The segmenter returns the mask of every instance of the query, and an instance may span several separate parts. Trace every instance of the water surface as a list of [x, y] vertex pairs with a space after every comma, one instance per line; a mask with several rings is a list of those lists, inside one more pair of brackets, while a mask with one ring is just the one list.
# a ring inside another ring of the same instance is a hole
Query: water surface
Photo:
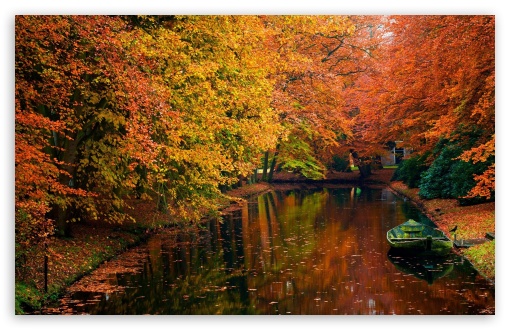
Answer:
[[494, 286], [477, 273], [470, 263], [454, 253], [444, 258], [403, 258], [393, 254], [386, 240], [386, 231], [410, 218], [429, 224], [434, 225], [411, 204], [395, 196], [388, 189], [351, 187], [308, 190], [276, 191], [252, 198], [239, 210], [225, 216], [222, 222], [209, 221], [200, 233], [155, 235], [146, 245], [136, 248], [139, 270], [133, 273], [120, 272], [108, 274], [100, 280], [119, 289], [102, 292], [78, 291], [65, 298], [57, 313], [90, 314], [320, 314], [477, 314], [494, 313], [495, 293]]

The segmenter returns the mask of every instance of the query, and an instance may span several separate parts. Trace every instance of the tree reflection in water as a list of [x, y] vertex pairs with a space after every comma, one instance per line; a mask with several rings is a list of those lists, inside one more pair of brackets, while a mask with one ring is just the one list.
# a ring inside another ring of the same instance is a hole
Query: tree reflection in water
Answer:
[[61, 309], [77, 313], [106, 314], [365, 314], [479, 314], [488, 311], [494, 314], [494, 287], [458, 256], [453, 254], [443, 261], [431, 260], [402, 259], [388, 254], [389, 246], [386, 240], [386, 231], [410, 218], [430, 221], [413, 206], [398, 199], [388, 189], [352, 188], [276, 191], [252, 198], [240, 210], [227, 215], [222, 222], [209, 221], [196, 240], [191, 239], [190, 234], [183, 235], [159, 234], [139, 249], [145, 251], [143, 272], [133, 274], [122, 273], [109, 278], [124, 290], [106, 294], [75, 292]]

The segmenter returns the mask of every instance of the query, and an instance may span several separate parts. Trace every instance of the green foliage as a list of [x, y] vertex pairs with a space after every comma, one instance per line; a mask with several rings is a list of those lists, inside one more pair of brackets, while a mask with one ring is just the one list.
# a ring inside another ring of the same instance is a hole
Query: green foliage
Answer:
[[345, 171], [350, 170], [348, 158], [344, 156], [345, 157], [342, 157], [338, 155], [334, 155], [332, 158], [332, 162], [329, 167], [336, 171], [343, 172], [347, 172]]
[[421, 155], [416, 155], [408, 159], [406, 159], [399, 164], [397, 170], [395, 171], [391, 180], [394, 181], [402, 181], [410, 188], [417, 188], [420, 182], [421, 174], [429, 167], [424, 163], [430, 154], [431, 153], [425, 153]]
[[315, 180], [322, 179], [324, 178], [325, 168], [314, 156], [309, 144], [304, 140], [294, 135], [290, 135], [287, 141], [286, 141], [281, 144], [280, 159], [282, 163], [282, 169], [299, 173], [308, 178]]
[[[421, 179], [419, 185], [420, 191], [419, 196], [426, 199], [443, 198], [459, 198], [459, 201], [464, 204], [471, 204], [479, 201], [475, 199], [461, 199], [466, 196], [476, 183], [473, 176], [484, 172], [487, 167], [494, 162], [494, 156], [485, 162], [480, 162], [476, 163], [463, 161], [458, 158], [464, 150], [469, 149], [472, 143], [472, 136], [467, 136], [468, 139], [460, 139], [452, 141], [444, 140], [439, 141], [435, 149], [439, 154], [429, 168], [422, 173]], [[470, 135], [477, 135], [473, 133]]]

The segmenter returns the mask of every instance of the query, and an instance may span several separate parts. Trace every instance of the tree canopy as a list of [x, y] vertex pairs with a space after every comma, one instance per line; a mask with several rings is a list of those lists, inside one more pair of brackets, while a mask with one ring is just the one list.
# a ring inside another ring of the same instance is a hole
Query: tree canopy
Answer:
[[337, 155], [353, 150], [367, 157], [380, 155], [390, 141], [402, 141], [431, 164], [439, 154], [431, 152], [443, 139], [455, 140], [470, 139], [455, 155], [458, 161], [483, 165], [473, 178], [476, 182], [466, 196], [490, 198], [495, 190], [495, 16], [71, 16], [26, 16], [15, 16], [15, 167], [16, 243], [20, 251], [56, 232], [65, 234], [70, 221], [101, 219], [115, 224], [131, 220], [125, 211], [127, 197], [154, 199], [162, 212], [168, 212], [178, 221], [198, 221], [204, 214], [216, 212], [221, 187], [233, 184], [262, 166], [262, 157], [272, 151], [282, 168], [316, 179], [324, 176], [327, 164]]

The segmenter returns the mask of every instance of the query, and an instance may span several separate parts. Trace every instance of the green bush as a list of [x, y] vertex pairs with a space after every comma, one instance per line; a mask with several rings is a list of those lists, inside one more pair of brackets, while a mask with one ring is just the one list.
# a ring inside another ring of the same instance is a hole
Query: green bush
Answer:
[[326, 168], [320, 161], [316, 159], [314, 154], [308, 142], [300, 137], [291, 135], [287, 140], [281, 144], [279, 157], [281, 164], [281, 169], [298, 173], [309, 179], [317, 180], [325, 177]]
[[457, 198], [464, 204], [472, 204], [480, 201], [477, 199], [462, 199], [475, 185], [475, 181], [473, 177], [476, 174], [481, 174], [490, 164], [494, 162], [493, 158], [484, 163], [480, 162], [475, 164], [457, 159], [462, 153], [470, 147], [470, 144], [465, 144], [455, 141], [450, 142], [442, 140], [438, 145], [437, 150], [439, 154], [430, 167], [422, 173], [421, 179], [419, 185], [419, 196], [426, 199], [443, 198]]
[[330, 166], [330, 168], [334, 170], [340, 172], [344, 172], [348, 170], [346, 169], [350, 169], [348, 160], [346, 157], [342, 157], [337, 155], [334, 155], [332, 158], [332, 162]]
[[393, 181], [402, 181], [410, 188], [416, 188], [419, 186], [421, 175], [429, 167], [424, 164], [430, 153], [425, 153], [422, 155], [417, 155], [403, 161], [399, 165], [397, 169], [394, 173], [391, 179]]

